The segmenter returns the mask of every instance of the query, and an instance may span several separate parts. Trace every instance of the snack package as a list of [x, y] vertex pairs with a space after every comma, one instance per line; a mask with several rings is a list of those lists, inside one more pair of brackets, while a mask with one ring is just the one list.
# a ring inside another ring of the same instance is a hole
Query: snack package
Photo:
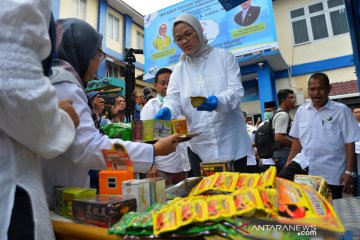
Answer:
[[211, 190], [212, 185], [213, 187], [214, 182], [217, 177], [219, 173], [215, 173], [215, 174], [208, 177], [203, 178], [199, 184], [195, 187], [195, 190], [190, 193], [189, 196], [194, 196], [199, 195], [207, 191]]
[[239, 190], [248, 188], [252, 188], [256, 187], [258, 183], [260, 178], [260, 174], [255, 174], [239, 173], [239, 174], [237, 182], [235, 186], [235, 190]]
[[332, 198], [331, 191], [328, 186], [328, 185], [324, 178], [319, 176], [301, 175], [295, 175], [294, 180], [294, 182], [301, 184], [309, 185], [312, 186], [315, 191], [316, 191], [327, 200], [328, 200], [329, 203], [332, 203]]
[[157, 235], [161, 233], [171, 231], [177, 229], [181, 225], [179, 225], [176, 206], [167, 206], [152, 214], [154, 226], [153, 227], [154, 234]]
[[119, 138], [123, 140], [127, 141], [131, 140], [132, 134], [131, 128], [131, 124], [129, 123], [110, 123], [112, 124], [108, 124], [101, 128], [105, 135], [106, 135], [110, 138]]
[[126, 228], [128, 227], [133, 218], [137, 216], [137, 213], [135, 212], [129, 212], [122, 217], [120, 221], [114, 224], [113, 226], [109, 228], [108, 233], [111, 234], [125, 235]]
[[237, 173], [223, 172], [217, 174], [213, 183], [212, 190], [223, 192], [233, 192], [235, 189], [236, 184], [239, 176]]
[[178, 201], [176, 204], [176, 208], [178, 212], [177, 211], [178, 221], [180, 226], [184, 226], [189, 224], [193, 222], [195, 219], [196, 213], [194, 204], [190, 201], [184, 200], [182, 201]]
[[278, 215], [277, 220], [281, 223], [295, 224], [312, 225], [335, 232], [343, 233], [345, 230], [342, 224], [331, 205], [317, 192], [311, 186], [303, 185], [294, 182], [279, 178], [276, 178], [275, 185], [277, 189], [278, 205]]
[[122, 184], [122, 196], [125, 198], [135, 198], [137, 203], [137, 212], [140, 212], [145, 210], [149, 208], [151, 199], [150, 190], [150, 182], [145, 179], [134, 179], [132, 180], [123, 181]]
[[220, 203], [218, 200], [218, 196], [213, 196], [206, 198], [205, 202], [206, 202], [207, 215], [209, 220], [217, 219], [221, 217], [221, 212], [220, 207], [221, 209]]
[[201, 198], [197, 197], [193, 198], [192, 197], [190, 201], [194, 204], [195, 217], [194, 221], [201, 222], [205, 221], [208, 219], [207, 210], [207, 206], [205, 200]]
[[104, 149], [102, 150], [102, 154], [105, 160], [107, 169], [110, 170], [122, 170], [129, 171], [133, 172], [133, 169], [131, 160], [127, 152], [126, 148], [122, 145], [118, 143], [114, 143], [116, 144], [113, 144], [113, 149]]
[[72, 218], [73, 203], [72, 200], [77, 199], [87, 198], [96, 196], [96, 189], [89, 188], [69, 187], [57, 187], [55, 188], [54, 189], [54, 203], [55, 213], [62, 216], [66, 218]]
[[269, 168], [262, 174], [260, 176], [257, 186], [261, 188], [274, 188], [274, 184], [276, 175], [276, 167], [272, 166]]
[[277, 207], [278, 202], [277, 197], [277, 190], [275, 189], [258, 189], [262, 202], [264, 207], [264, 211], [271, 216], [277, 215], [277, 211], [278, 205]]
[[205, 102], [207, 98], [203, 96], [192, 96], [190, 97], [191, 103], [191, 105], [195, 108], [199, 107], [201, 105]]
[[249, 217], [254, 215], [256, 210], [264, 210], [264, 207], [262, 203], [260, 195], [257, 189], [247, 189], [243, 190], [239, 190], [232, 193], [231, 195], [233, 199], [235, 208], [235, 215]]
[[172, 128], [172, 133], [177, 133], [182, 135], [186, 135], [188, 134], [188, 130], [187, 123], [186, 119], [178, 119], [176, 120], [171, 120]]
[[123, 215], [128, 212], [136, 210], [136, 199], [125, 199], [119, 196], [103, 195], [96, 195], [95, 197], [83, 199], [73, 199], [72, 204], [73, 222], [85, 223], [95, 225], [102, 227], [109, 227], [120, 220]]

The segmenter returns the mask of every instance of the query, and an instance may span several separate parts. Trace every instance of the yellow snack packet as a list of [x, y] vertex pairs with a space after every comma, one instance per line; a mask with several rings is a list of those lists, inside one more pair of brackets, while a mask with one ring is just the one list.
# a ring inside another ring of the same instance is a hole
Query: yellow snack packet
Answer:
[[194, 205], [195, 217], [195, 221], [202, 222], [208, 220], [207, 212], [207, 208], [206, 201], [202, 198], [196, 197], [191, 200]]
[[205, 102], [207, 98], [203, 96], [192, 96], [190, 97], [191, 103], [191, 105], [195, 108], [199, 107], [201, 105]]
[[343, 233], [345, 230], [342, 224], [331, 205], [319, 193], [314, 190], [312, 186], [305, 185], [301, 185], [297, 183], [276, 177], [275, 184], [277, 189], [278, 205], [278, 215], [277, 220], [281, 223], [295, 224], [310, 225], [314, 225], [321, 228], [340, 233]]
[[218, 196], [216, 195], [209, 197], [206, 199], [207, 211], [208, 220], [211, 220], [220, 218], [221, 216], [220, 204], [218, 200]]
[[196, 213], [194, 207], [194, 203], [190, 201], [179, 201], [178, 203], [177, 201], [177, 206], [176, 206], [178, 213], [177, 212], [179, 224], [180, 226], [184, 226], [189, 224], [193, 222], [195, 219]]
[[207, 191], [211, 190], [211, 188], [213, 185], [214, 180], [216, 179], [219, 173], [214, 173], [216, 174], [203, 178], [201, 181], [195, 188], [196, 190], [193, 192], [192, 190], [191, 193], [190, 192], [189, 196], [194, 196], [199, 195]]
[[218, 173], [215, 178], [213, 183], [212, 190], [226, 192], [233, 192], [235, 189], [236, 184], [239, 176], [237, 173], [225, 172], [220, 172], [222, 173]]
[[153, 227], [154, 234], [157, 235], [161, 233], [170, 231], [175, 230], [180, 227], [178, 220], [177, 212], [176, 207], [172, 206], [166, 206], [159, 211], [152, 214], [154, 226]]
[[258, 187], [267, 188], [274, 188], [274, 184], [276, 175], [276, 167], [272, 166], [266, 170], [260, 177], [257, 185]]
[[264, 210], [264, 207], [262, 203], [260, 195], [257, 189], [247, 189], [243, 190], [239, 190], [231, 194], [232, 197], [234, 202], [235, 210], [235, 215], [237, 215], [249, 217], [253, 215], [255, 215], [254, 214], [256, 210]]
[[239, 173], [238, 179], [236, 184], [235, 186], [235, 190], [238, 190], [243, 189], [256, 187], [260, 178], [260, 175], [258, 174], [253, 174]]
[[258, 189], [262, 202], [264, 207], [264, 211], [268, 214], [273, 215], [277, 215], [277, 206], [278, 202], [277, 197], [277, 190], [275, 189]]

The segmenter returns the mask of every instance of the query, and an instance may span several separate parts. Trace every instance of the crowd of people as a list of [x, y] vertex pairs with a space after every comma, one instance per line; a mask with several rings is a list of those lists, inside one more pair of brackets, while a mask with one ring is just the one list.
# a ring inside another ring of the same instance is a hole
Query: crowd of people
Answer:
[[[0, 200], [1, 216], [0, 239], [54, 239], [48, 208], [52, 204], [53, 187], [58, 186], [89, 186], [88, 169], [106, 169], [101, 150], [111, 148], [114, 143], [123, 144], [132, 159], [134, 172], [147, 172], [149, 177], [160, 176], [165, 178], [167, 185], [175, 184], [189, 176], [201, 176], [200, 163], [219, 162], [231, 162], [236, 172], [261, 172], [275, 164], [280, 177], [292, 180], [297, 173], [323, 176], [328, 183], [334, 198], [341, 198], [342, 192], [352, 193], [356, 178], [355, 159], [360, 159], [360, 106], [350, 110], [346, 105], [329, 100], [331, 86], [327, 74], [319, 73], [312, 74], [308, 82], [308, 94], [311, 100], [298, 108], [293, 121], [289, 113], [295, 105], [294, 92], [288, 88], [277, 91], [277, 100], [265, 103], [264, 122], [258, 124], [259, 129], [264, 125], [271, 122], [274, 138], [273, 154], [267, 158], [259, 158], [255, 144], [257, 127], [246, 124], [246, 113], [241, 110], [240, 103], [244, 94], [239, 65], [235, 58], [228, 50], [211, 47], [203, 34], [200, 22], [193, 15], [185, 14], [176, 17], [173, 23], [173, 39], [183, 53], [173, 70], [163, 68], [157, 72], [154, 85], [158, 95], [151, 99], [147, 90], [145, 96], [132, 97], [137, 101], [136, 111], [140, 114], [140, 119], [171, 119], [186, 118], [190, 130], [201, 134], [187, 142], [179, 144], [179, 134], [174, 134], [151, 144], [111, 139], [98, 130], [106, 124], [129, 121], [125, 118], [126, 98], [118, 95], [110, 105], [100, 92], [85, 92], [86, 85], [94, 76], [105, 54], [102, 50], [102, 35], [86, 22], [78, 19], [60, 19], [55, 22], [50, 19], [50, 2], [43, 0], [29, 0], [33, 4], [25, 4], [14, 0], [0, 8], [0, 23], [9, 30], [0, 32], [0, 54], [7, 57], [0, 58], [0, 92], [2, 117], [0, 121], [0, 182], [3, 191]], [[190, 96], [204, 96], [205, 100], [200, 106], [193, 108]], [[23, 30], [28, 29], [25, 38]], [[19, 112], [17, 106], [23, 106]]]

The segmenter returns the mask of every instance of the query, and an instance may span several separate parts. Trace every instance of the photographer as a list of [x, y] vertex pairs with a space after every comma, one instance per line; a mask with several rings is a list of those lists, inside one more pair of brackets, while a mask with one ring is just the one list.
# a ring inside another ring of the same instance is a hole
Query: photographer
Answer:
[[111, 115], [112, 113], [111, 119], [113, 123], [124, 122], [126, 121], [125, 117], [126, 101], [125, 97], [121, 96], [117, 96], [115, 99], [115, 103], [111, 108]]
[[92, 111], [92, 118], [97, 129], [98, 129], [102, 128], [100, 127], [107, 124], [107, 120], [105, 118], [103, 122], [103, 114], [105, 107], [105, 102], [103, 98], [102, 99], [99, 92], [91, 92], [87, 94], [87, 96], [89, 101], [89, 105]]

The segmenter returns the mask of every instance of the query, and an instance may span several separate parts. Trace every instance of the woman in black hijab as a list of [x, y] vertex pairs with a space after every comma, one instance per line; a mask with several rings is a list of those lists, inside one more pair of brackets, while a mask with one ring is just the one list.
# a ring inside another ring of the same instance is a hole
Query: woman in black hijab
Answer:
[[132, 159], [133, 168], [135, 172], [145, 172], [151, 169], [153, 162], [154, 156], [163, 155], [167, 155], [176, 150], [178, 134], [157, 141], [154, 145], [142, 143], [138, 143], [116, 139], [110, 139], [106, 136], [101, 134], [94, 124], [84, 87], [93, 77], [105, 55], [101, 49], [102, 35], [95, 30], [87, 23], [78, 19], [64, 19], [58, 20], [57, 31], [57, 44], [58, 48], [57, 53], [58, 58], [54, 60], [52, 70], [53, 74], [50, 79], [54, 85], [59, 99], [64, 99], [69, 98], [73, 99], [73, 105], [80, 118], [79, 126], [76, 129], [76, 134], [74, 142], [65, 153], [54, 159], [42, 161], [45, 190], [48, 198], [48, 202], [51, 206], [54, 186], [66, 186], [89, 187], [90, 184], [88, 174], [89, 169], [105, 169], [106, 165], [102, 153], [102, 149], [112, 149], [112, 143], [118, 143], [124, 146]]
[[85, 87], [86, 87], [88, 81], [93, 80], [95, 74], [101, 62], [105, 56], [101, 49], [101, 44], [103, 36], [99, 33], [89, 24], [79, 19], [58, 19], [57, 33], [59, 35], [58, 40], [57, 58], [63, 60], [70, 64], [82, 81]]

